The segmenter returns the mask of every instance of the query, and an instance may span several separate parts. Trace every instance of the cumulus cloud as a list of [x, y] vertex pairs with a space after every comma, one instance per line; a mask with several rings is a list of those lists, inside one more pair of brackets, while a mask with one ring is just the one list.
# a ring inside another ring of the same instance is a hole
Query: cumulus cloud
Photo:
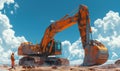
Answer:
[[7, 5], [15, 3], [14, 2], [14, 0], [0, 0], [0, 9], [1, 11], [4, 7], [4, 4], [8, 4]]
[[91, 28], [94, 34], [95, 33], [99, 31], [95, 28], [95, 27], [91, 27]]
[[[106, 14], [106, 16], [101, 19], [102, 18], [100, 18], [96, 20], [95, 19], [94, 25], [96, 25], [92, 27], [93, 35], [94, 39], [96, 39], [101, 42], [108, 48], [109, 54], [109, 60], [105, 63], [112, 63], [116, 60], [120, 58], [120, 50], [119, 52], [120, 48], [120, 29], [119, 31], [120, 23], [120, 17], [118, 12], [110, 11]], [[84, 57], [84, 52], [82, 48], [81, 40], [80, 39], [74, 42], [75, 43], [70, 43], [70, 41], [66, 41], [68, 40], [62, 42], [63, 50], [63, 57], [65, 57], [69, 59], [70, 60], [76, 60], [80, 60], [81, 63], [81, 59], [82, 61]], [[72, 63], [73, 65], [74, 61]], [[78, 62], [80, 62], [78, 61], [76, 61]]]
[[[0, 12], [0, 64], [9, 64], [10, 62], [10, 56], [13, 51], [15, 54], [15, 58], [18, 59], [19, 58], [17, 54], [17, 52], [18, 46], [22, 43], [20, 42], [24, 42], [27, 41], [24, 36], [15, 36], [15, 32], [12, 28], [14, 27], [10, 24], [10, 21], [8, 17], [7, 16], [7, 15], [1, 13], [1, 11]], [[9, 5], [9, 4], [14, 3], [14, 0], [0, 0], [0, 10], [1, 10], [5, 7], [4, 6], [5, 3]], [[16, 4], [16, 9], [18, 7]]]
[[9, 12], [12, 14], [13, 15], [14, 14], [13, 10]]
[[71, 42], [66, 40], [62, 42], [62, 57], [69, 59], [71, 61], [79, 59], [83, 59], [84, 57], [84, 50], [82, 48], [81, 39], [79, 39], [73, 43], [69, 43]]
[[[14, 52], [16, 53], [17, 51], [17, 49], [21, 42], [28, 41], [23, 37], [25, 36], [15, 36], [15, 32], [12, 28], [12, 25], [11, 25], [8, 17], [4, 14], [1, 14], [0, 12], [0, 61], [5, 60], [3, 59], [8, 60], [9, 60], [10, 56], [11, 53]], [[17, 54], [15, 54], [16, 56], [17, 58]]]
[[[12, 14], [12, 15], [16, 13], [16, 12], [19, 7], [18, 3], [13, 0], [0, 0], [0, 12], [1, 10], [5, 15], [6, 13], [6, 9], [4, 8], [5, 4], [6, 6], [7, 4], [9, 9], [10, 4], [13, 4], [13, 8], [14, 9], [10, 8], [10, 14]], [[4, 11], [2, 11], [2, 10], [3, 10]]]
[[118, 55], [114, 52], [112, 52], [112, 56], [111, 59], [114, 59], [118, 57]]
[[[15, 2], [14, 6], [14, 10], [11, 11], [11, 14], [17, 13], [16, 12], [19, 7], [20, 8], [17, 2], [16, 4]], [[12, 13], [12, 12], [13, 12], [14, 13]]]
[[50, 20], [51, 23], [55, 22], [55, 20]]
[[120, 17], [118, 12], [110, 11], [106, 14], [106, 16], [101, 19], [100, 18], [95, 21], [94, 24], [95, 25], [94, 28], [95, 29], [99, 32], [94, 32], [93, 35], [95, 38], [105, 44], [106, 47], [108, 48], [110, 56], [108, 57], [111, 59], [116, 59], [120, 57], [120, 51], [119, 53], [120, 45], [120, 33], [119, 29], [120, 25]]
[[15, 10], [18, 8], [19, 8], [19, 6], [16, 2], [14, 6]]

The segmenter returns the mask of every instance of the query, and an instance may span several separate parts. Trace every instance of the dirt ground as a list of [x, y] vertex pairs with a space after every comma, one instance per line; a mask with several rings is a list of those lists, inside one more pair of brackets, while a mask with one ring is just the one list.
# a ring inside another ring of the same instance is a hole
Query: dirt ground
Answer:
[[11, 69], [9, 66], [3, 65], [0, 66], [0, 71], [120, 71], [120, 67], [112, 64], [108, 64], [110, 65], [96, 66], [87, 67], [79, 66], [44, 66], [40, 67], [28, 68], [24, 68], [20, 66], [16, 66], [15, 69]]

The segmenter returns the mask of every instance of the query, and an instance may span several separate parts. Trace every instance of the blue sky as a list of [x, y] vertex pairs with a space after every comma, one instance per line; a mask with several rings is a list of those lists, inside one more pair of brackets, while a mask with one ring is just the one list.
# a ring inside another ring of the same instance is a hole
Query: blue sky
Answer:
[[[97, 18], [101, 18], [105, 16], [105, 15], [109, 10], [113, 10], [119, 12], [120, 10], [119, 6], [120, 6], [118, 1], [114, 0], [116, 1], [102, 0], [98, 1], [84, 0], [70, 0], [72, 1], [66, 0], [34, 0], [16, 0], [20, 8], [17, 10], [16, 14], [12, 15], [9, 12], [7, 13], [11, 23], [13, 25], [13, 29], [16, 31], [16, 35], [24, 35], [28, 41], [30, 41], [34, 43], [38, 43], [40, 42], [46, 28], [51, 24], [50, 20], [60, 20], [64, 15], [68, 14], [74, 10], [79, 7], [80, 4], [84, 4], [88, 6], [90, 12], [91, 24], [94, 26], [93, 24], [94, 22]], [[55, 38], [56, 38], [56, 40], [64, 41], [65, 40], [70, 40], [72, 42], [76, 41], [79, 37], [79, 33], [78, 31], [77, 24], [67, 29], [62, 32], [58, 33]]]
[[[0, 62], [5, 62], [9, 63], [10, 55], [13, 52], [15, 52], [15, 56], [17, 60], [20, 58], [17, 54], [17, 50], [19, 46], [22, 42], [29, 41], [35, 44], [40, 42], [44, 34], [45, 30], [51, 23], [50, 21], [52, 20], [56, 21], [61, 19], [61, 18], [67, 14], [68, 14], [72, 15], [76, 13], [70, 14], [70, 13], [77, 8], [79, 8], [80, 3], [81, 4], [83, 4], [87, 5], [90, 13], [90, 16], [93, 33], [93, 38], [98, 40], [101, 42], [108, 48], [110, 56], [109, 55], [109, 60], [115, 60], [120, 58], [120, 51], [119, 53], [120, 45], [120, 33], [119, 29], [120, 25], [120, 14], [119, 16], [120, 10], [120, 1], [114, 0], [115, 1], [103, 0], [96, 1], [86, 0], [58, 0], [60, 1], [56, 0], [0, 0], [0, 57]], [[70, 60], [83, 60], [84, 56], [84, 52], [82, 48], [82, 45], [80, 39], [77, 23], [75, 25], [57, 34], [56, 33], [55, 39], [60, 41], [62, 42], [63, 50], [62, 49], [63, 55], [61, 56], [67, 58]], [[8, 61], [1, 61], [1, 60], [5, 60], [4, 59]]]

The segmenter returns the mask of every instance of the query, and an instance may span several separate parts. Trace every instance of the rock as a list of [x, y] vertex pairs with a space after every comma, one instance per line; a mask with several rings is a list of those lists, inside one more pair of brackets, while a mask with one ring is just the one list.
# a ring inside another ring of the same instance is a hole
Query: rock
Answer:
[[70, 70], [73, 70], [73, 68], [70, 68]]
[[95, 71], [95, 69], [93, 68], [88, 68], [89, 71]]
[[120, 71], [120, 68], [116, 68], [115, 71]]
[[52, 69], [57, 69], [57, 66], [53, 65], [55, 66], [52, 66]]

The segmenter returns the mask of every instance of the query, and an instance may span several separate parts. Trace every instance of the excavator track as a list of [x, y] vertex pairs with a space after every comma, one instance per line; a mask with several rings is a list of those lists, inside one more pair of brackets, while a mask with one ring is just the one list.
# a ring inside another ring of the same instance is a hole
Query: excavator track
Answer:
[[43, 64], [43, 60], [41, 59], [40, 59], [36, 61], [35, 59], [39, 58], [38, 57], [34, 57], [26, 56], [28, 57], [24, 57], [19, 60], [19, 65], [25, 67], [25, 68], [28, 67], [33, 67], [38, 66]]
[[68, 60], [64, 58], [60, 58], [52, 57], [48, 57], [45, 62], [46, 63], [49, 65], [55, 65], [59, 66], [64, 65], [66, 66], [69, 65], [69, 60]]
[[50, 65], [63, 66], [64, 65], [65, 66], [69, 65], [69, 60], [68, 60], [64, 58], [50, 57], [46, 58], [34, 57], [30, 57], [26, 56], [28, 57], [24, 57], [19, 60], [19, 65], [24, 67], [27, 68], [25, 67], [30, 67], [43, 66], [52, 66]]

